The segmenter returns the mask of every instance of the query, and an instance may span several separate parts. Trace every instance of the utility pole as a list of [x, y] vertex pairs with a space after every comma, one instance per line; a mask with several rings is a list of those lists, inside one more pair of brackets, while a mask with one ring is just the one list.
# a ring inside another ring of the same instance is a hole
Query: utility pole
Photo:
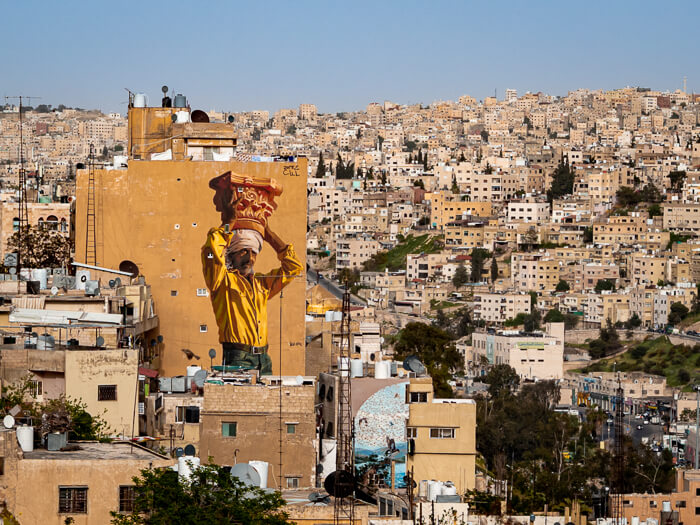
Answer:
[[20, 95], [16, 96], [6, 96], [4, 100], [15, 99], [19, 99], [19, 134], [20, 138], [19, 143], [19, 212], [18, 216], [19, 220], [18, 229], [19, 240], [18, 244], [17, 265], [17, 270], [18, 286], [21, 279], [22, 257], [22, 246], [29, 224], [27, 202], [27, 185], [26, 174], [24, 166], [23, 124], [23, 100], [37, 99], [41, 97], [34, 97]]

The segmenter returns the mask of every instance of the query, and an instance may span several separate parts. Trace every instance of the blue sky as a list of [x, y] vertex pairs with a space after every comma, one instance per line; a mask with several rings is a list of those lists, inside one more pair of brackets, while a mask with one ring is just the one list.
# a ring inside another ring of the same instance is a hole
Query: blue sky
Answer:
[[239, 111], [295, 107], [302, 103], [315, 103], [322, 113], [363, 109], [368, 102], [390, 100], [401, 104], [454, 99], [465, 93], [482, 99], [498, 90], [499, 99], [507, 88], [561, 95], [576, 88], [609, 89], [630, 85], [665, 90], [680, 89], [685, 75], [689, 91], [700, 92], [700, 40], [695, 36], [700, 15], [700, 2], [552, 1], [529, 2], [407, 1], [339, 2], [285, 1], [122, 2], [22, 1], [0, 3], [0, 95], [41, 95], [41, 103], [126, 112], [126, 89], [148, 93], [151, 103], [157, 103], [163, 83], [187, 95], [193, 108]]

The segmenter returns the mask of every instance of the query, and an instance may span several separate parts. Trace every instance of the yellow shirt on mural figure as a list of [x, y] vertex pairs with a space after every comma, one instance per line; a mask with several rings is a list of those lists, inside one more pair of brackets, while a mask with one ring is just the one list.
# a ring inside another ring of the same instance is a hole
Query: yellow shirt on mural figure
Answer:
[[210, 229], [206, 244], [202, 247], [202, 263], [205, 282], [211, 294], [211, 298], [219, 331], [219, 343], [239, 343], [255, 346], [263, 346], [268, 344], [267, 315], [267, 300], [281, 291], [295, 276], [300, 274], [303, 268], [296, 256], [292, 245], [288, 245], [285, 249], [277, 254], [282, 266], [266, 274], [256, 273], [252, 282], [235, 270], [229, 272], [225, 263], [225, 251], [233, 232], [226, 232], [224, 227]]

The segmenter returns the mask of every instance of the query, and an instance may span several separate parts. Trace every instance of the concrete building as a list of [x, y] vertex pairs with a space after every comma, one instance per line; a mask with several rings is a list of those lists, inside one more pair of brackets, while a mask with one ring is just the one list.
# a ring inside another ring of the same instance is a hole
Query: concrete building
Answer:
[[407, 398], [409, 413], [406, 429], [408, 442], [407, 471], [413, 469], [415, 480], [429, 480], [452, 481], [460, 494], [475, 487], [476, 433], [476, 404], [473, 400], [461, 399], [434, 399], [432, 382], [431, 378], [415, 378], [410, 381], [407, 390]]
[[531, 298], [529, 294], [525, 293], [492, 293], [480, 292], [473, 295], [474, 305], [473, 314], [474, 320], [482, 320], [487, 322], [501, 324], [508, 320], [516, 317], [520, 313], [531, 314]]
[[[314, 487], [316, 482], [317, 444], [316, 412], [314, 406], [316, 391], [314, 378], [305, 377], [300, 385], [294, 377], [265, 376], [264, 382], [254, 384], [230, 383], [216, 384], [209, 381], [205, 383], [201, 415], [200, 458], [212, 457], [216, 464], [232, 464], [254, 460], [268, 462], [268, 486], [282, 488]], [[280, 471], [280, 446], [282, 451], [282, 463]]]
[[523, 380], [546, 379], [559, 379], [563, 377], [564, 323], [547, 323], [545, 332], [526, 333], [515, 330], [504, 330], [472, 333], [472, 340], [473, 355], [470, 361], [478, 364], [484, 358], [489, 365], [506, 364], [512, 367]]

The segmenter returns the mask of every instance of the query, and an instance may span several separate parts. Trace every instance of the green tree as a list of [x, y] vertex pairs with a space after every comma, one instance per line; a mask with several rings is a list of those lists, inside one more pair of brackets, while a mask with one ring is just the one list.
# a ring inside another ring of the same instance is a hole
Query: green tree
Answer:
[[671, 185], [671, 189], [677, 191], [681, 191], [683, 187], [686, 176], [686, 171], [679, 171], [675, 170], [670, 172], [668, 176], [670, 180]]
[[460, 193], [460, 189], [457, 183], [456, 177], [453, 173], [452, 180], [451, 192], [454, 194], [458, 194]]
[[471, 282], [481, 282], [482, 275], [484, 270], [485, 260], [490, 257], [490, 253], [486, 250], [482, 248], [473, 248], [471, 254], [471, 271], [470, 278]]
[[513, 395], [517, 389], [520, 383], [520, 379], [516, 371], [510, 366], [506, 364], [498, 364], [491, 367], [485, 377], [483, 377], [482, 382], [489, 385], [488, 390], [491, 399], [509, 397]]
[[499, 273], [498, 263], [496, 258], [495, 255], [492, 259], [490, 271], [491, 273], [491, 280], [493, 284], [497, 281]]
[[538, 309], [534, 308], [531, 313], [525, 316], [523, 325], [526, 332], [532, 332], [540, 328], [541, 322], [541, 315]]
[[413, 186], [416, 187], [423, 189], [425, 189], [425, 186], [423, 180], [419, 178], [414, 181]]
[[663, 196], [655, 185], [650, 183], [650, 184], [645, 185], [641, 192], [641, 199], [643, 202], [654, 203], [659, 203], [663, 201]]
[[686, 306], [679, 302], [674, 302], [670, 308], [670, 312], [668, 316], [668, 320], [669, 324], [675, 325], [681, 322], [688, 314], [689, 310]]
[[591, 357], [595, 359], [609, 355], [617, 351], [622, 347], [617, 330], [608, 318], [605, 327], [601, 327], [599, 334], [599, 338], [590, 342], [589, 345], [589, 352]]
[[565, 320], [564, 314], [556, 308], [553, 308], [548, 311], [544, 318], [544, 322], [547, 323], [560, 322], [564, 322]]
[[456, 270], [452, 280], [453, 285], [457, 288], [464, 286], [469, 280], [469, 276], [466, 268], [463, 263], [460, 263]]
[[583, 242], [586, 243], [592, 243], [593, 241], [593, 228], [589, 226], [588, 227], [584, 227], [583, 236]]
[[284, 502], [279, 492], [268, 493], [256, 487], [249, 487], [229, 473], [224, 467], [211, 464], [194, 469], [188, 481], [179, 478], [177, 473], [169, 469], [143, 469], [139, 477], [132, 478], [135, 484], [134, 512], [130, 514], [111, 513], [113, 525], [164, 525], [168, 524], [189, 525], [204, 523], [242, 523], [254, 525], [276, 525], [289, 524], [288, 516], [282, 509]]
[[21, 262], [23, 268], [54, 268], [67, 266], [70, 262], [71, 244], [68, 238], [56, 231], [46, 230], [33, 226], [29, 226], [13, 233], [8, 240], [7, 247], [7, 252], [21, 252]]
[[653, 217], [659, 216], [663, 216], [663, 211], [659, 204], [655, 203], [648, 206], [647, 210], [650, 218]]
[[321, 178], [325, 177], [326, 172], [326, 168], [325, 163], [322, 152], [320, 152], [319, 157], [319, 159], [315, 176], [317, 178]]
[[634, 206], [638, 204], [642, 199], [641, 194], [632, 188], [626, 186], [622, 186], [617, 190], [616, 195], [617, 203], [625, 207]]
[[570, 286], [566, 280], [564, 280], [560, 279], [555, 289], [556, 292], [565, 292], [570, 290]]
[[642, 322], [637, 313], [634, 313], [630, 318], [627, 322], [626, 320], [625, 327], [628, 329], [635, 329], [641, 326]]
[[404, 359], [410, 355], [415, 355], [422, 361], [433, 380], [434, 391], [437, 397], [453, 397], [453, 392], [448, 382], [454, 374], [463, 372], [463, 357], [456, 348], [449, 334], [437, 327], [418, 322], [410, 322], [399, 333], [394, 349], [397, 359]]
[[489, 135], [488, 131], [484, 130], [483, 129], [480, 133], [480, 135], [482, 139], [483, 142], [488, 143], [489, 141]]
[[556, 169], [552, 177], [552, 183], [550, 188], [547, 192], [547, 197], [550, 204], [555, 199], [573, 193], [574, 181], [574, 174], [569, 165], [562, 159]]
[[601, 279], [597, 281], [595, 288], [595, 292], [599, 293], [602, 291], [615, 291], [615, 284], [613, 280], [609, 279]]

